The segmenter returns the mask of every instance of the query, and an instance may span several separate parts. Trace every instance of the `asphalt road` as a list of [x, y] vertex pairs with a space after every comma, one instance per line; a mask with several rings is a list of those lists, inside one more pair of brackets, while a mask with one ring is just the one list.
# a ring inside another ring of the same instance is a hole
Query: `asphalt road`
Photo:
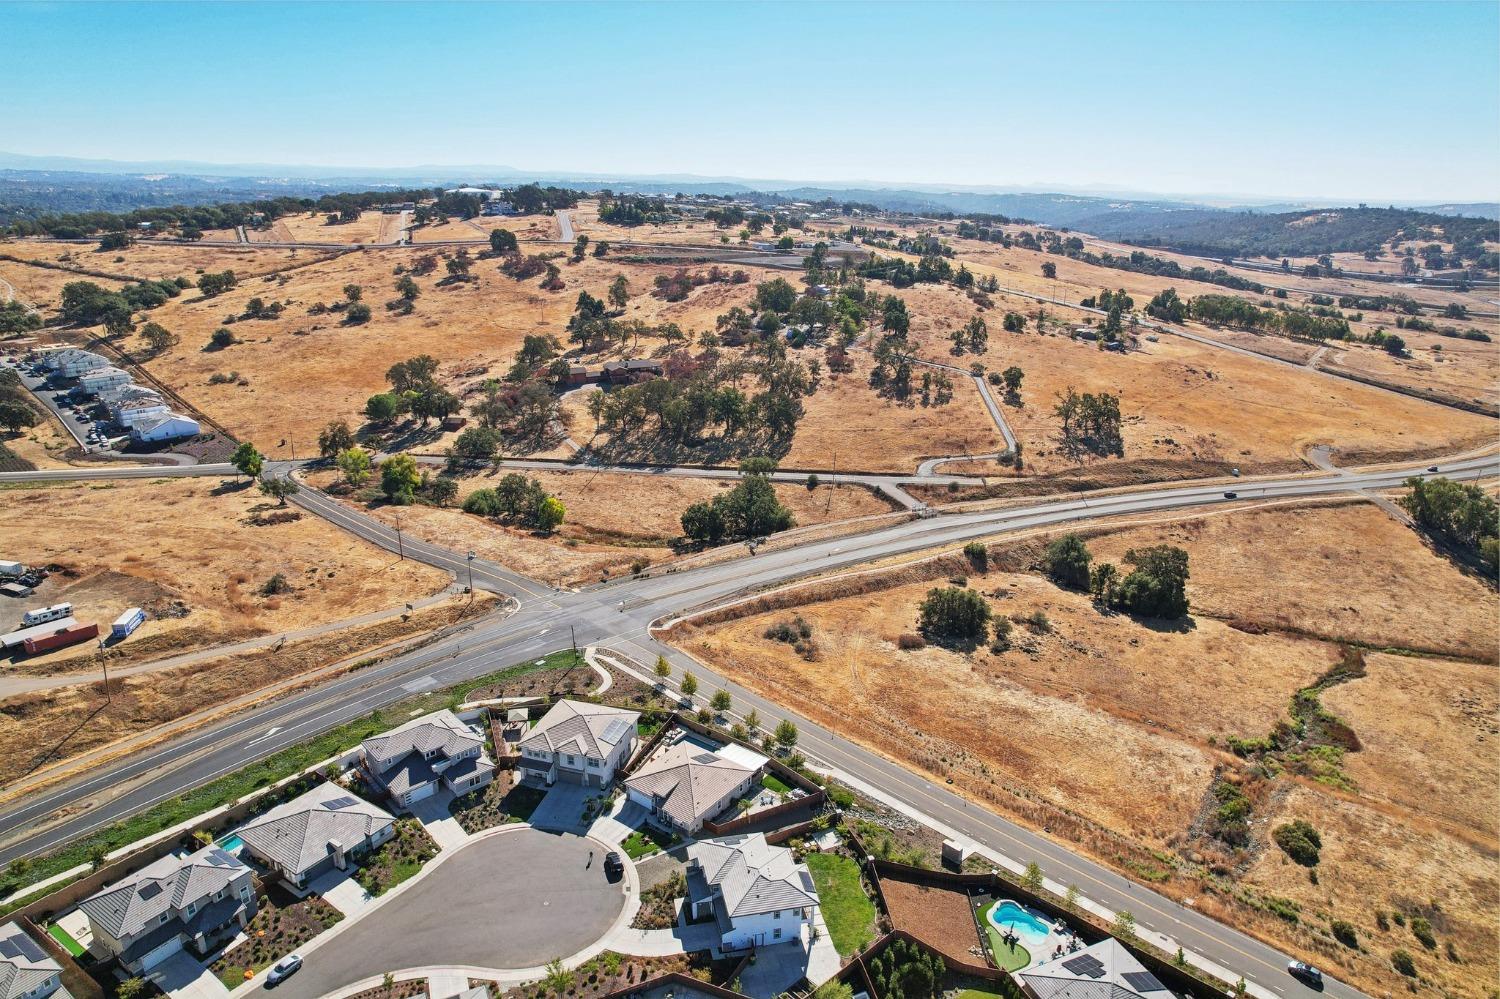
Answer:
[[[606, 934], [624, 906], [623, 882], [609, 883], [602, 869], [606, 845], [574, 835], [520, 829], [466, 843], [400, 896], [397, 902], [381, 906], [332, 940], [307, 954], [304, 968], [275, 990], [276, 999], [313, 999], [386, 972], [421, 967], [533, 968], [582, 950]], [[462, 918], [454, 918], [454, 899], [465, 899]]]
[[576, 239], [570, 215], [568, 210], [559, 209], [554, 212], [557, 220], [560, 234], [558, 241], [571, 244]]
[[[0, 863], [42, 852], [370, 711], [427, 689], [453, 684], [569, 645], [614, 647], [651, 661], [658, 652], [699, 674], [703, 697], [719, 686], [731, 689], [739, 706], [755, 706], [768, 727], [784, 716], [797, 721], [805, 753], [932, 815], [991, 848], [1023, 862], [1036, 859], [1050, 878], [1078, 884], [1085, 895], [1106, 906], [1129, 909], [1142, 927], [1168, 934], [1190, 950], [1287, 996], [1316, 995], [1284, 974], [1285, 956], [1074, 853], [1045, 837], [993, 815], [782, 708], [734, 686], [715, 672], [649, 638], [653, 622], [800, 577], [1009, 531], [1129, 514], [1164, 512], [1206, 505], [1326, 495], [1395, 486], [1422, 467], [1409, 465], [1376, 470], [1246, 480], [1225, 485], [1177, 485], [1106, 496], [1078, 496], [998, 510], [919, 519], [856, 536], [824, 540], [743, 559], [571, 592], [557, 592], [478, 558], [473, 563], [475, 587], [515, 593], [521, 607], [506, 619], [479, 621], [470, 631], [315, 688], [269, 703], [143, 754], [97, 768], [73, 783], [22, 799], [0, 813]], [[460, 574], [468, 570], [467, 559], [420, 542], [398, 541], [393, 530], [306, 488], [293, 501], [379, 545]], [[1438, 462], [1440, 473], [1459, 480], [1500, 474], [1500, 459], [1487, 456]], [[1325, 995], [1351, 999], [1360, 993], [1330, 979]]]

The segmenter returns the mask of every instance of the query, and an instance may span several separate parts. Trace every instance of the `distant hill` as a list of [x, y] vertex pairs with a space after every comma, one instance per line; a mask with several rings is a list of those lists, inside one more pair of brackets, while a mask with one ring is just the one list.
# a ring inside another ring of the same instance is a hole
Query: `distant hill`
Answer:
[[331, 185], [308, 180], [274, 181], [263, 178], [198, 177], [175, 175], [145, 177], [107, 173], [0, 169], [0, 226], [43, 215], [98, 211], [124, 213], [140, 208], [180, 205], [192, 206], [290, 196], [314, 197], [345, 189], [339, 185]]
[[1190, 210], [1134, 216], [1113, 211], [1078, 219], [1073, 227], [1098, 236], [1148, 246], [1161, 246], [1214, 257], [1245, 256], [1309, 256], [1344, 251], [1360, 252], [1377, 249], [1395, 239], [1473, 244], [1500, 238], [1500, 223], [1487, 218], [1461, 217], [1419, 210], [1364, 207], [1273, 213]]

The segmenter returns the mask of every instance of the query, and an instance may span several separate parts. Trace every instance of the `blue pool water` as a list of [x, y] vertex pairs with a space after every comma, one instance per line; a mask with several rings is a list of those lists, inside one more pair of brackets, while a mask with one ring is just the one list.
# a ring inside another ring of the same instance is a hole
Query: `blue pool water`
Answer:
[[1011, 930], [1032, 955], [1038, 954], [1052, 932], [1052, 927], [1050, 923], [1011, 900], [1004, 900], [990, 909], [987, 918], [999, 931]]
[[219, 841], [218, 844], [222, 849], [229, 853], [236, 853], [243, 845], [242, 839], [236, 834]]

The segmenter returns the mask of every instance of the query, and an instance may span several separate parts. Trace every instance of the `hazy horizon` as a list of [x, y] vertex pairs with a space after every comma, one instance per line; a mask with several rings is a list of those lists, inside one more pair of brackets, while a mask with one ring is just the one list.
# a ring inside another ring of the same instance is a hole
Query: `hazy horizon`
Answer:
[[[9, 4], [0, 5], [0, 30], [12, 40], [0, 78], [8, 94], [11, 132], [2, 145], [21, 155], [123, 161], [180, 161], [376, 171], [493, 165], [539, 175], [697, 176], [706, 180], [781, 180], [818, 186], [927, 187], [1180, 198], [1429, 204], [1500, 201], [1500, 6], [1492, 4], [948, 5], [241, 4]], [[1440, 96], [1393, 70], [1415, 52], [1441, 52], [1451, 75]], [[222, 39], [255, 40], [225, 52]]]

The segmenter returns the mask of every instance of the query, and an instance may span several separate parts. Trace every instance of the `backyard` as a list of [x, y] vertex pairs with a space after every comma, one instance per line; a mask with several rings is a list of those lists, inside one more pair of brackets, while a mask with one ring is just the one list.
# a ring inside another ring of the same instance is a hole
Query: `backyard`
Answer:
[[622, 849], [633, 860], [638, 860], [655, 852], [669, 850], [680, 842], [680, 838], [674, 834], [657, 828], [648, 824], [632, 832], [622, 843]]
[[484, 829], [509, 823], [527, 821], [545, 795], [545, 790], [512, 783], [512, 777], [507, 773], [501, 773], [485, 788], [456, 799], [450, 805], [450, 811], [465, 832], [472, 835]]
[[867, 946], [875, 937], [876, 910], [862, 883], [860, 867], [853, 859], [839, 854], [819, 853], [807, 855], [806, 861], [817, 889], [823, 916], [836, 949], [843, 958]]

